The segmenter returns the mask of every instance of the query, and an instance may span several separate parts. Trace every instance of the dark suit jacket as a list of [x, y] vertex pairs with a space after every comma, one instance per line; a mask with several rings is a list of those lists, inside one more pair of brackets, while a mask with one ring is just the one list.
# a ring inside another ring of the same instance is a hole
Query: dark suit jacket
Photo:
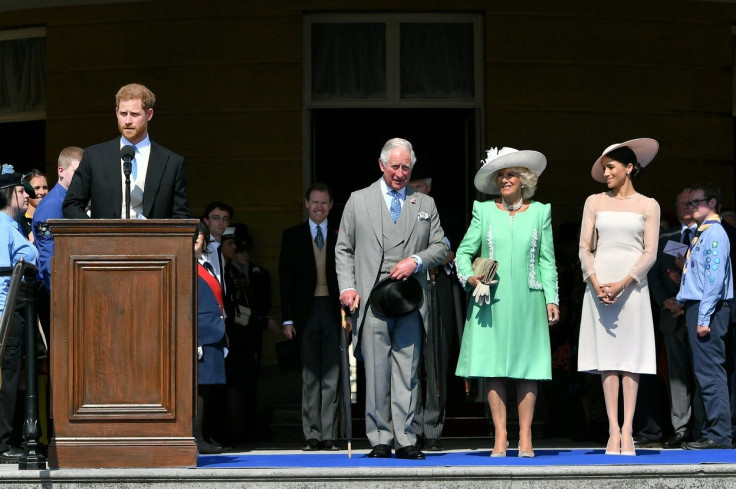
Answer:
[[[282, 321], [293, 320], [297, 333], [297, 341], [301, 338], [309, 313], [317, 279], [316, 264], [312, 244], [312, 237], [309, 223], [305, 221], [299, 225], [286, 229], [282, 236], [279, 264], [279, 274], [282, 314]], [[326, 255], [326, 274], [329, 296], [334, 307], [335, 318], [338, 325], [340, 320], [339, 290], [335, 266], [335, 247], [337, 238], [334, 227], [328, 222], [328, 229], [325, 237]]]
[[[225, 302], [226, 312], [228, 316], [226, 320], [226, 329], [229, 342], [229, 354], [226, 359], [227, 381], [228, 385], [254, 385], [260, 370], [263, 336], [263, 331], [267, 326], [272, 304], [270, 273], [265, 269], [251, 262], [249, 266], [249, 273], [247, 277], [234, 266], [228, 262], [225, 269], [226, 287], [228, 298]], [[236, 305], [251, 308], [251, 314], [248, 323], [245, 327], [234, 322]]]
[[[64, 218], [88, 219], [85, 209], [91, 198], [92, 218], [120, 218], [123, 200], [120, 148], [120, 137], [110, 141], [92, 146], [85, 150], [80, 164], [73, 177], [63, 204]], [[186, 183], [183, 157], [152, 141], [144, 189], [143, 214], [148, 219], [177, 218], [190, 218], [186, 192]]]
[[672, 333], [679, 326], [684, 326], [684, 315], [674, 318], [668, 309], [663, 307], [663, 302], [667, 299], [676, 296], [679, 290], [679, 285], [670, 279], [667, 272], [668, 269], [677, 270], [675, 263], [675, 257], [662, 252], [668, 240], [680, 242], [681, 236], [681, 226], [663, 231], [660, 235], [657, 253], [657, 258], [655, 263], [648, 273], [648, 282], [651, 293], [657, 306], [660, 310], [660, 318], [659, 327], [662, 332], [667, 333]]

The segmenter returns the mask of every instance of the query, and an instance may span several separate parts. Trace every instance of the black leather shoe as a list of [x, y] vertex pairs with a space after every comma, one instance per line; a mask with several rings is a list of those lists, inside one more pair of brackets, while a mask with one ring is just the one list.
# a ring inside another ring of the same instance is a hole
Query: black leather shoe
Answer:
[[695, 441], [682, 443], [682, 448], [688, 450], [716, 449], [729, 449], [733, 446], [730, 444], [726, 445], [724, 444], [720, 444], [711, 439], [705, 438]]
[[425, 455], [415, 446], [405, 446], [407, 447], [402, 447], [396, 450], [396, 456], [398, 459], [425, 460]]
[[4, 452], [0, 453], [0, 464], [15, 464], [19, 463], [19, 460], [25, 453], [23, 449], [15, 447], [12, 447]]
[[372, 458], [391, 458], [391, 446], [383, 444], [380, 444], [373, 447], [370, 453], [368, 453], [367, 457]]
[[636, 436], [638, 437], [634, 437], [634, 441], [635, 447], [640, 448], [648, 448], [658, 446], [662, 443], [658, 440], [651, 440], [645, 437], [641, 436]]
[[202, 441], [197, 443], [197, 447], [199, 454], [218, 454], [223, 453], [224, 450], [222, 446], [212, 444], [206, 441]]
[[429, 451], [443, 451], [443, 448], [439, 440], [440, 439], [431, 439], [429, 438], [425, 440], [424, 449], [424, 450]]
[[675, 433], [670, 437], [666, 440], [662, 442], [662, 448], [681, 448], [683, 442], [687, 442], [688, 440], [686, 434], [682, 433]]
[[304, 446], [302, 450], [305, 451], [316, 451], [320, 449], [320, 441], [316, 439], [312, 438], [306, 441], [306, 445]]
[[419, 450], [423, 450], [425, 446], [425, 439], [423, 436], [419, 435], [417, 435], [416, 443], [415, 445]]
[[336, 444], [334, 440], [323, 440], [320, 445], [321, 450], [330, 451], [339, 451], [340, 447]]

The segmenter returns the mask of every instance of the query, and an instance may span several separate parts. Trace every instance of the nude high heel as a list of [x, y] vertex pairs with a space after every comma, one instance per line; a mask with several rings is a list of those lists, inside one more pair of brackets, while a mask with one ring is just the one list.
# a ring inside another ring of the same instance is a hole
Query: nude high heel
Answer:
[[508, 450], [509, 443], [507, 439], [506, 449], [505, 448], [502, 452], [494, 452], [492, 451], [490, 456], [493, 457], [506, 457], [506, 450], [507, 448]]
[[628, 437], [631, 442], [631, 444], [632, 450], [623, 450], [623, 437], [622, 440], [622, 449], [620, 453], [621, 455], [626, 456], [636, 456], [635, 444], [633, 438], [633, 436], [629, 436], [631, 437]]
[[606, 449], [605, 454], [608, 455], [621, 455], [621, 435], [619, 432], [619, 441], [618, 445], [616, 449], [610, 448], [609, 447], [611, 443], [611, 437], [609, 434], [609, 440], [606, 446]]

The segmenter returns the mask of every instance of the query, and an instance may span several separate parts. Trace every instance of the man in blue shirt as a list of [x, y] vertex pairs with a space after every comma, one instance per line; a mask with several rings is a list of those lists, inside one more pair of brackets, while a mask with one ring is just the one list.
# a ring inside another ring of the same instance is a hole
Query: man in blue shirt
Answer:
[[677, 296], [678, 302], [684, 303], [687, 328], [692, 354], [694, 373], [702, 394], [706, 419], [700, 440], [682, 443], [684, 449], [732, 448], [731, 416], [726, 369], [726, 345], [725, 341], [729, 326], [733, 295], [733, 280], [729, 255], [730, 243], [716, 210], [720, 207], [720, 191], [716, 186], [707, 183], [692, 186], [688, 206], [698, 227], [686, 256], [680, 290]]
[[39, 252], [39, 277], [43, 282], [47, 291], [50, 291], [51, 269], [51, 259], [54, 253], [54, 240], [52, 232], [46, 220], [63, 218], [62, 205], [73, 176], [83, 155], [83, 148], [71, 146], [63, 149], [58, 158], [58, 182], [39, 204], [33, 216], [32, 229], [35, 244]]

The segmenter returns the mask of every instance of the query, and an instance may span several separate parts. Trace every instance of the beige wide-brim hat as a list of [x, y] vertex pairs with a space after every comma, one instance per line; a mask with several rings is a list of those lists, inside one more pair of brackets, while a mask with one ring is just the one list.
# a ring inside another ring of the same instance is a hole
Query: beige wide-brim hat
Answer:
[[638, 138], [623, 142], [611, 145], [605, 149], [601, 155], [595, 162], [592, 168], [591, 173], [593, 179], [601, 183], [605, 183], [604, 170], [600, 164], [603, 157], [614, 150], [623, 147], [628, 147], [633, 151], [636, 156], [638, 163], [643, 167], [647, 166], [653, 159], [657, 153], [659, 148], [659, 143], [655, 140], [651, 138]]
[[547, 162], [546, 158], [542, 153], [532, 150], [519, 150], [508, 147], [503, 147], [499, 150], [495, 148], [487, 149], [487, 159], [481, 160], [482, 166], [477, 173], [474, 179], [474, 185], [481, 193], [492, 195], [500, 195], [500, 190], [495, 179], [490, 176], [498, 170], [508, 168], [519, 167], [526, 168], [533, 172], [539, 177], [546, 167]]

